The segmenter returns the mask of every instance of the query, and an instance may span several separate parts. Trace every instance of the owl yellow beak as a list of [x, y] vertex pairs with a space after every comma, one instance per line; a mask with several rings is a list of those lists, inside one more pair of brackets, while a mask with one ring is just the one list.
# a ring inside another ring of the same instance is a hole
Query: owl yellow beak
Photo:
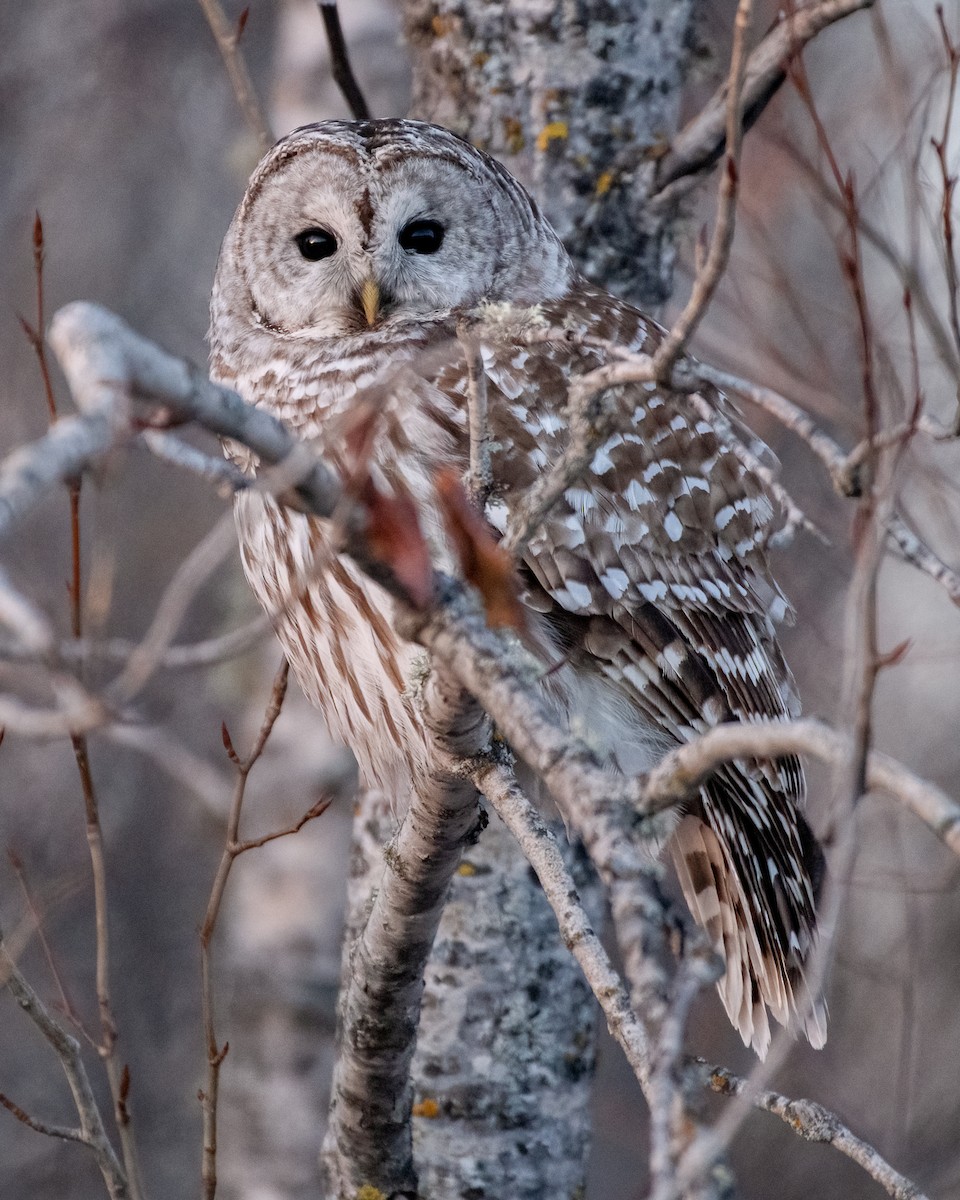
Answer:
[[369, 327], [374, 325], [379, 314], [380, 302], [380, 290], [376, 282], [372, 279], [367, 279], [362, 286], [360, 294], [361, 304]]

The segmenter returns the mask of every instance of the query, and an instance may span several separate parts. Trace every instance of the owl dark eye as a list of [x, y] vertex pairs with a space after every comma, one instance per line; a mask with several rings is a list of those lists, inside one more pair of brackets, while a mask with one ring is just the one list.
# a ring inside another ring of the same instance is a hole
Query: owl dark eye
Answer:
[[428, 219], [418, 219], [410, 222], [401, 229], [398, 240], [402, 249], [420, 254], [432, 254], [439, 250], [442, 244], [444, 236], [444, 228], [439, 222]]
[[309, 261], [317, 261], [330, 257], [336, 252], [338, 245], [336, 237], [327, 230], [316, 227], [312, 227], [304, 230], [295, 236], [294, 240], [302, 256]]

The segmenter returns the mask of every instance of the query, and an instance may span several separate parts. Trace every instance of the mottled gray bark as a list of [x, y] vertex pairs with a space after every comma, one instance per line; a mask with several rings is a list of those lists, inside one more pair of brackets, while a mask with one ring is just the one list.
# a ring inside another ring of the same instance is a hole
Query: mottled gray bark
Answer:
[[693, 0], [500, 0], [407, 0], [405, 29], [415, 68], [412, 115], [447, 125], [499, 159], [532, 190], [582, 270], [604, 286], [648, 306], [662, 304], [671, 294], [674, 257], [670, 222], [644, 211], [646, 186], [638, 186], [638, 177], [650, 178], [656, 160], [676, 132], [691, 43]]
[[417, 1194], [410, 1125], [412, 1094], [410, 1074], [423, 993], [423, 973], [440, 921], [448, 888], [466, 843], [476, 837], [482, 824], [473, 783], [456, 770], [461, 757], [479, 754], [489, 743], [490, 723], [477, 703], [446, 677], [430, 673], [421, 692], [424, 723], [433, 736], [429, 766], [395, 836], [380, 854], [382, 797], [367, 796], [362, 819], [364, 830], [373, 834], [374, 849], [361, 861], [374, 867], [358, 889], [361, 860], [356, 857], [352, 880], [356, 909], [366, 909], [361, 931], [347, 944], [339, 1016], [339, 1054], [334, 1076], [330, 1123], [324, 1147], [324, 1164], [331, 1196], [350, 1200], [365, 1186], [388, 1196]]
[[[532, 871], [499, 818], [492, 813], [489, 827], [465, 858], [464, 869], [456, 878], [426, 975], [421, 1032], [414, 1064], [415, 1089], [414, 1150], [424, 1197], [510, 1197], [517, 1200], [581, 1195], [589, 1137], [589, 1098], [592, 1075], [595, 1008], [584, 979], [558, 936], [556, 920]], [[580, 891], [593, 882], [585, 862], [570, 851]]]

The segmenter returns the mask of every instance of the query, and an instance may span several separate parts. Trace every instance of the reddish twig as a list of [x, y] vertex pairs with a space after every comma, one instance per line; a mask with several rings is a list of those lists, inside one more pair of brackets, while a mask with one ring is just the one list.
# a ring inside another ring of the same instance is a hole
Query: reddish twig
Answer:
[[234, 861], [245, 852], [297, 832], [329, 808], [330, 800], [325, 798], [317, 802], [292, 826], [257, 838], [240, 841], [239, 829], [248, 776], [261, 756], [281, 711], [287, 688], [289, 665], [285, 658], [275, 676], [271, 693], [260, 729], [250, 753], [243, 759], [236, 753], [226, 725], [221, 726], [224, 747], [237, 772], [224, 846], [212, 887], [200, 933], [203, 1023], [207, 1057], [206, 1085], [199, 1093], [203, 1117], [202, 1192], [204, 1200], [214, 1200], [217, 1183], [217, 1113], [220, 1069], [229, 1049], [229, 1041], [220, 1045], [216, 1034], [211, 967], [211, 947], [227, 883]]
[[86, 1029], [71, 1000], [57, 965], [43, 926], [43, 914], [34, 897], [28, 883], [22, 860], [17, 852], [11, 848], [7, 852], [10, 863], [18, 882], [37, 937], [59, 996], [61, 1010], [65, 1016], [91, 1047], [96, 1047], [95, 1040]]
[[21, 314], [19, 318], [20, 324], [32, 346], [37, 358], [51, 422], [57, 420], [57, 410], [46, 353], [44, 335], [45, 322], [44, 315], [44, 290], [43, 265], [45, 256], [43, 227], [40, 213], [36, 211], [32, 234], [35, 283], [36, 289], [36, 323], [31, 325]]
[[[129, 1074], [126, 1066], [121, 1068], [116, 1056], [117, 1027], [112, 1008], [109, 978], [109, 919], [105, 859], [96, 792], [92, 774], [86, 737], [83, 733], [72, 733], [70, 738], [80, 778], [85, 814], [86, 832], [94, 889], [96, 944], [96, 988], [102, 1038], [98, 1047], [107, 1072], [131, 1200], [139, 1200], [142, 1194], [137, 1154], [131, 1130], [126, 1100], [129, 1089]], [[58, 415], [46, 355], [43, 333], [45, 323], [43, 270], [45, 249], [42, 220], [37, 212], [33, 229], [33, 255], [36, 284], [37, 324], [35, 330], [21, 316], [21, 324], [34, 347], [42, 379], [51, 427], [57, 421]], [[71, 556], [68, 589], [71, 631], [74, 639], [82, 636], [82, 582], [80, 504], [81, 477], [77, 475], [66, 480], [69, 499]]]
[[944, 243], [944, 264], [947, 283], [950, 325], [957, 348], [960, 352], [960, 316], [958, 312], [958, 270], [955, 249], [953, 219], [953, 202], [957, 179], [950, 171], [947, 156], [960, 67], [960, 48], [954, 42], [947, 28], [942, 5], [937, 5], [936, 12], [940, 32], [947, 58], [948, 68], [948, 90], [943, 125], [939, 139], [932, 137], [931, 143], [935, 151], [940, 169], [943, 191], [941, 210], [941, 220]]
[[236, 25], [232, 29], [219, 0], [198, 0], [215, 39], [226, 69], [236, 99], [251, 132], [256, 140], [260, 154], [266, 153], [275, 140], [258, 99], [243, 55], [238, 47], [246, 25], [249, 9], [244, 9]]

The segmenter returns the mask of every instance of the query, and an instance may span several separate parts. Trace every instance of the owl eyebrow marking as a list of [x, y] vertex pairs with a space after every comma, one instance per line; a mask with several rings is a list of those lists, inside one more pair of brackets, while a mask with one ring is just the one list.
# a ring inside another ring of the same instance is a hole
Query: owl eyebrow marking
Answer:
[[365, 187], [361, 197], [355, 206], [357, 215], [364, 233], [365, 238], [369, 239], [371, 233], [374, 211], [373, 204], [370, 195], [370, 191], [369, 187]]

